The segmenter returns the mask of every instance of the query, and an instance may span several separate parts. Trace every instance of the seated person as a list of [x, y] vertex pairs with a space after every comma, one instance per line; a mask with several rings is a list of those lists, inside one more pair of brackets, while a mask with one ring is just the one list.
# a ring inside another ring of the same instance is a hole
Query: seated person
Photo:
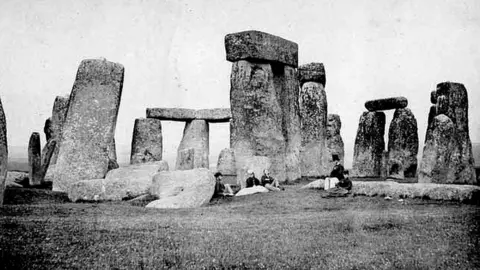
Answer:
[[338, 179], [338, 180], [342, 180], [344, 177], [344, 168], [342, 164], [340, 162], [339, 156], [333, 153], [332, 158], [335, 163], [335, 164], [331, 172], [330, 177], [334, 177]]
[[327, 194], [322, 197], [344, 197], [349, 195], [353, 186], [351, 181], [348, 176], [349, 176], [349, 172], [348, 170], [344, 170], [342, 177], [342, 178], [335, 186], [335, 188], [332, 188], [327, 190]]
[[248, 170], [247, 173], [248, 178], [246, 180], [246, 188], [250, 188], [256, 186], [260, 186], [260, 181], [256, 178], [254, 173], [253, 170]]
[[285, 189], [281, 188], [278, 182], [279, 181], [275, 179], [269, 174], [269, 170], [265, 169], [263, 172], [264, 174], [261, 178], [261, 185], [265, 187], [270, 191], [278, 191], [283, 190]]
[[216, 179], [216, 181], [215, 188], [213, 197], [232, 196], [234, 195], [233, 191], [230, 185], [228, 184], [223, 184], [222, 181], [222, 177], [223, 177], [222, 173], [218, 172], [214, 175]]

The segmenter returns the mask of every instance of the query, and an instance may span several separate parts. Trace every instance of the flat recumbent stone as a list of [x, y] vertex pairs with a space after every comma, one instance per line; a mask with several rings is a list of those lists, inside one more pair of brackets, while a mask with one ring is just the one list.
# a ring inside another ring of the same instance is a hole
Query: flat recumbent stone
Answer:
[[386, 110], [399, 109], [406, 108], [408, 104], [408, 100], [404, 97], [392, 97], [394, 98], [389, 98], [373, 100], [367, 101], [365, 104], [366, 109], [369, 111], [377, 111]]

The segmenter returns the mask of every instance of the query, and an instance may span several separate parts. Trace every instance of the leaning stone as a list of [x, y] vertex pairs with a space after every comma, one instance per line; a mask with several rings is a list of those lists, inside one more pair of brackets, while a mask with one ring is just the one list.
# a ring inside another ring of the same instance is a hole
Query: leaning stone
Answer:
[[28, 148], [28, 155], [29, 177], [29, 185], [32, 186], [40, 185], [42, 183], [41, 160], [41, 155], [40, 136], [38, 132], [33, 132], [30, 138]]
[[191, 208], [203, 206], [210, 201], [214, 193], [215, 179], [213, 175], [208, 169], [202, 168], [196, 168], [198, 169], [178, 171], [162, 172], [155, 175], [150, 190], [150, 194], [159, 197], [160, 199], [150, 203], [145, 207], [152, 208]]
[[67, 191], [70, 185], [81, 180], [103, 178], [108, 170], [109, 154], [109, 145], [114, 136], [115, 128], [123, 85], [124, 69], [122, 65], [102, 60], [83, 60], [80, 65], [70, 97], [69, 106], [63, 127], [57, 164], [57, 169], [52, 187], [56, 191]]
[[43, 183], [47, 172], [55, 149], [56, 149], [57, 141], [55, 140], [51, 140], [49, 141], [48, 141], [44, 148], [42, 152], [41, 163], [41, 168], [39, 174], [41, 181], [39, 182]]
[[8, 155], [7, 132], [6, 121], [1, 99], [0, 100], [0, 206], [3, 205], [5, 186], [7, 175]]
[[22, 185], [23, 187], [23, 185], [28, 183], [29, 176], [28, 173], [16, 171], [8, 171], [7, 176], [7, 182], [11, 182]]
[[331, 158], [334, 155], [338, 155], [341, 164], [344, 165], [344, 158], [345, 154], [344, 147], [344, 143], [340, 133], [341, 127], [341, 120], [339, 115], [335, 114], [328, 114], [327, 117], [327, 155], [325, 156], [329, 157], [327, 165], [325, 167], [329, 168], [330, 170], [334, 167], [335, 163]]
[[177, 155], [176, 170], [180, 170], [191, 169], [190, 167], [186, 167], [181, 164], [188, 164], [187, 159], [190, 160], [191, 156], [189, 154], [185, 156], [184, 150], [191, 148], [194, 149], [193, 154], [193, 168], [209, 168], [209, 162], [208, 158], [209, 154], [209, 124], [204, 120], [191, 120], [193, 121], [186, 122], [183, 134], [183, 137], [178, 148]]
[[310, 63], [308, 64], [299, 66], [298, 70], [300, 83], [302, 85], [306, 82], [316, 82], [322, 84], [324, 88], [326, 84], [326, 79], [324, 66], [323, 63]]
[[379, 177], [381, 173], [382, 154], [385, 148], [384, 136], [385, 128], [385, 114], [382, 112], [364, 112], [360, 118], [359, 124], [355, 141], [354, 150], [354, 155], [351, 175], [357, 177]]
[[[59, 147], [61, 139], [62, 130], [66, 115], [68, 108], [69, 94], [64, 96], [57, 96], [54, 102], [51, 119], [51, 127], [52, 131], [51, 134], [51, 138], [57, 140], [57, 143], [53, 155], [51, 159], [51, 164], [56, 164], [57, 159], [58, 157]], [[49, 139], [46, 140], [49, 141]]]
[[217, 171], [223, 174], [224, 175], [236, 175], [235, 158], [234, 150], [230, 148], [224, 148], [226, 149], [222, 149], [219, 155], [217, 165]]
[[191, 109], [177, 108], [147, 108], [146, 113], [146, 117], [149, 118], [155, 118], [160, 120], [177, 121], [188, 121], [193, 120], [196, 118], [195, 114], [195, 110]]
[[162, 131], [161, 120], [150, 118], [141, 118], [135, 120], [132, 142], [130, 163], [132, 164], [143, 163], [162, 160], [163, 145], [162, 138]]
[[298, 66], [298, 45], [295, 43], [279, 37], [266, 33], [258, 31], [245, 31], [241, 32], [226, 35], [225, 40], [226, 55], [227, 61], [234, 62], [242, 60], [265, 60], [275, 62], [277, 62], [297, 68]]
[[229, 122], [231, 118], [231, 112], [230, 108], [218, 108], [214, 109], [203, 109], [195, 111], [195, 117], [196, 119], [205, 120], [209, 122], [219, 122], [217, 123], [224, 122]]
[[388, 141], [388, 152], [389, 154], [387, 166], [388, 170], [388, 175], [401, 179], [405, 177], [415, 177], [417, 169], [417, 157], [419, 145], [418, 134], [417, 121], [410, 109], [406, 108], [402, 109], [396, 109], [389, 128]]
[[380, 99], [367, 101], [365, 104], [366, 109], [369, 111], [389, 110], [394, 109], [399, 109], [407, 107], [408, 103], [408, 100], [404, 97], [394, 97], [392, 98]]

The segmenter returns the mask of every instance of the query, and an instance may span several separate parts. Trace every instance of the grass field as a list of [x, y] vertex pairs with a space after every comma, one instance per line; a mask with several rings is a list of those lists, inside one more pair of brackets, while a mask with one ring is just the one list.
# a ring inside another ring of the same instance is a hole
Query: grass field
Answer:
[[204, 207], [194, 209], [160, 210], [131, 205], [127, 202], [91, 203], [66, 203], [63, 194], [52, 195], [50, 191], [34, 191], [26, 189], [8, 189], [6, 196], [6, 204], [0, 211], [0, 244], [2, 269], [260, 269], [480, 269], [480, 206], [455, 203], [417, 200], [407, 200], [405, 205], [396, 200], [389, 201], [376, 197], [355, 197], [326, 199], [319, 197], [322, 191], [298, 189], [302, 185], [289, 185], [284, 192], [261, 194], [217, 200]]

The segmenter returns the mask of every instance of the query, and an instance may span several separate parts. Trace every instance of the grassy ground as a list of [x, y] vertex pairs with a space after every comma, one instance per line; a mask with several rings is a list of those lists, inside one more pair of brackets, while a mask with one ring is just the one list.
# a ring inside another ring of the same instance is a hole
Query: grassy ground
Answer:
[[63, 195], [57, 194], [49, 200], [46, 191], [40, 191], [39, 199], [27, 199], [20, 189], [7, 191], [7, 204], [0, 211], [0, 237], [1, 259], [3, 269], [202, 269], [261, 269], [265, 268], [332, 269], [480, 269], [480, 206], [417, 200], [410, 200], [403, 204], [395, 200], [387, 201], [382, 198], [357, 197], [326, 199], [320, 197], [321, 191], [299, 189], [300, 185], [289, 185], [284, 192], [261, 194], [217, 200], [212, 202], [208, 206], [195, 209], [161, 210], [133, 206], [126, 202], [65, 204]]

